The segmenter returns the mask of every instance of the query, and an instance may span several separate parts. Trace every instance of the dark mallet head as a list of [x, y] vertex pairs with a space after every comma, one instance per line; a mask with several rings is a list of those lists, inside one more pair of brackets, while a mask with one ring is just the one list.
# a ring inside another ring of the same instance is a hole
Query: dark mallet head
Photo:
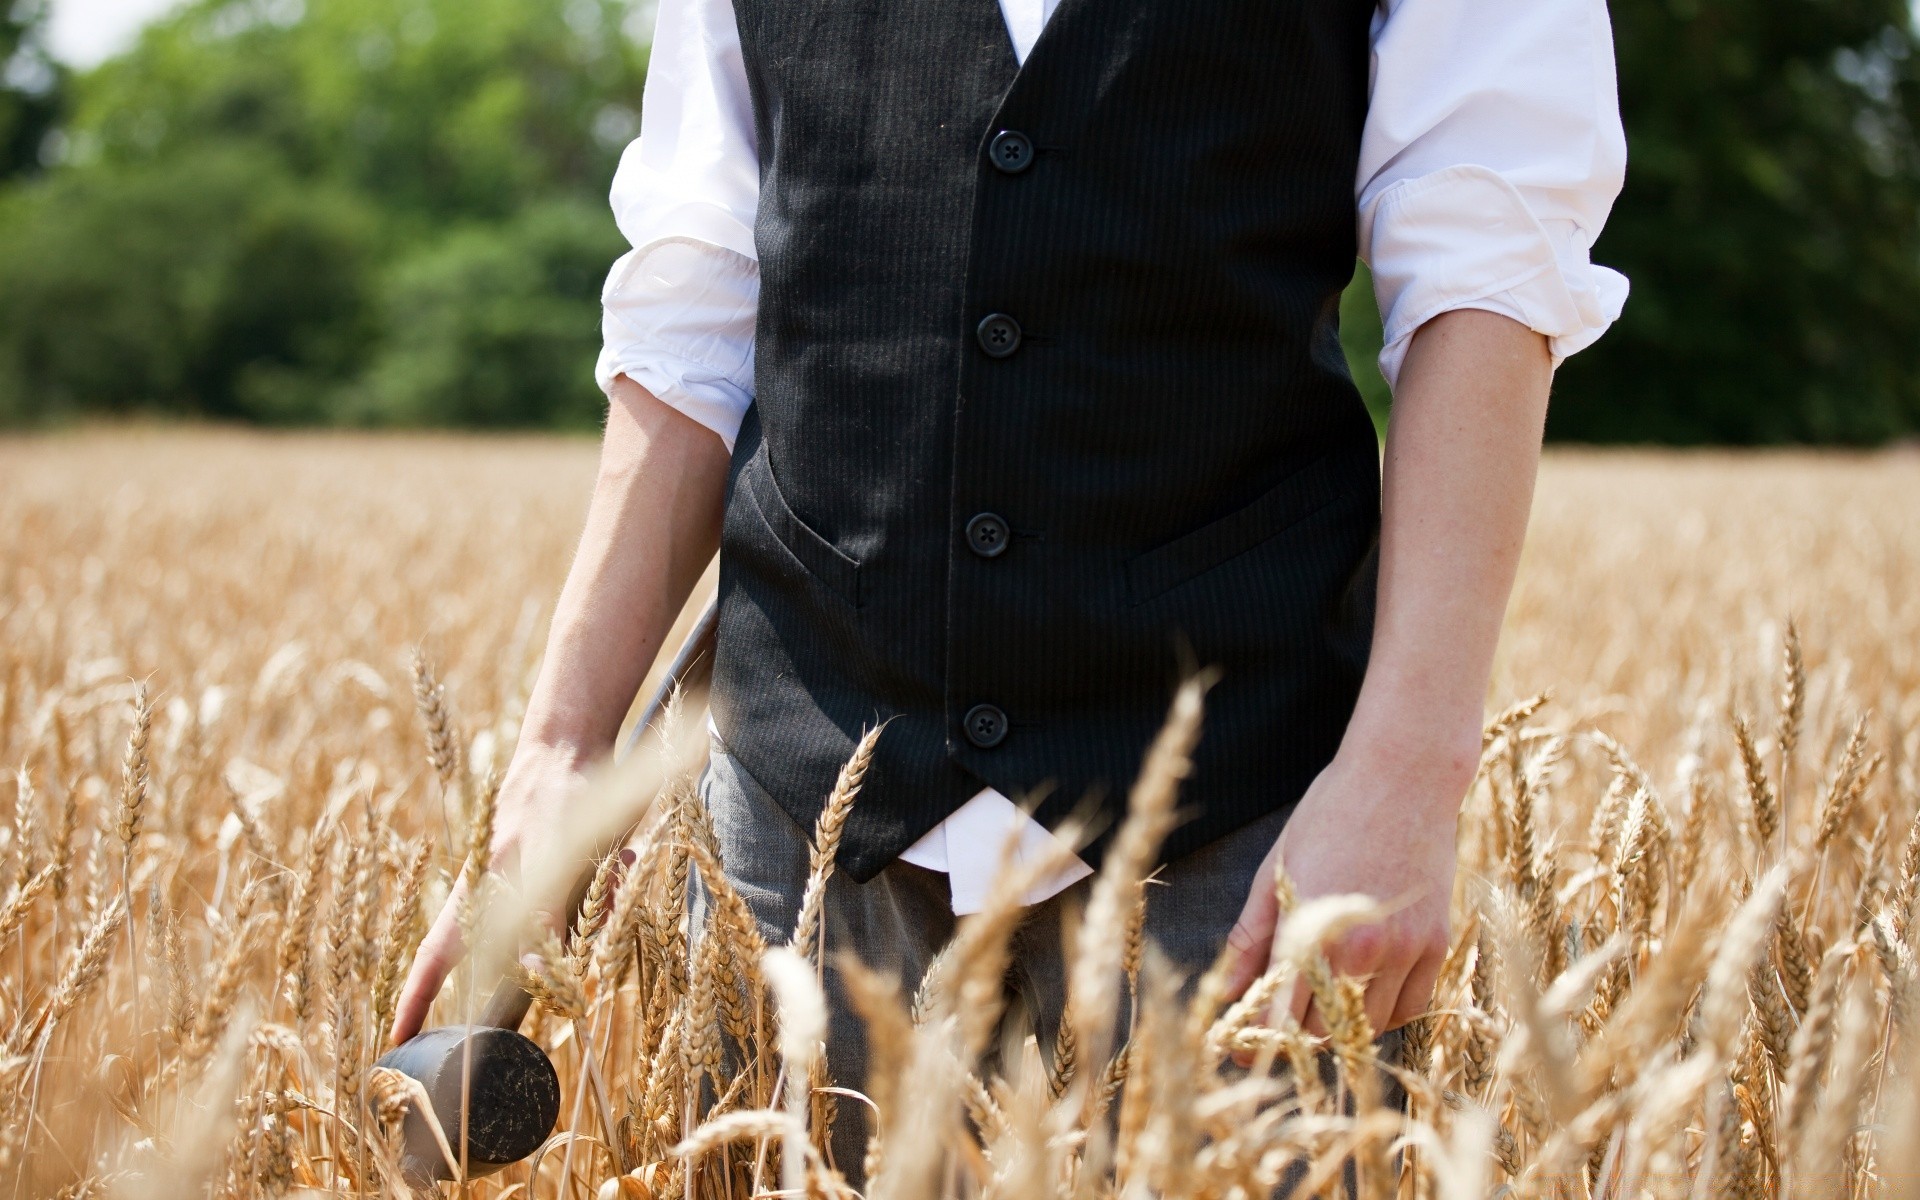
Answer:
[[[425, 1031], [380, 1058], [376, 1066], [392, 1068], [422, 1083], [457, 1163], [460, 1155], [462, 1072], [470, 1070], [467, 1113], [467, 1173], [470, 1178], [488, 1174], [533, 1153], [552, 1133], [559, 1111], [559, 1085], [554, 1067], [538, 1045], [515, 1030], [484, 1025], [456, 1025]], [[454, 1177], [424, 1114], [410, 1106], [404, 1125], [404, 1169], [409, 1177], [424, 1182]], [[471, 1056], [463, 1047], [471, 1039]]]

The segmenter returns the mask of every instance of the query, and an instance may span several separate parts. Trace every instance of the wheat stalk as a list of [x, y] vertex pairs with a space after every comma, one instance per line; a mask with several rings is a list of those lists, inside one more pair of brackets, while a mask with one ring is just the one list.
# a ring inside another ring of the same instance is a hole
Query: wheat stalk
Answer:
[[[1008, 890], [914, 981], [883, 960], [858, 968], [826, 942], [833, 859], [866, 823], [856, 813], [814, 837], [807, 971], [836, 971], [868, 1034], [870, 1073], [857, 1080], [815, 1038], [786, 1061], [762, 970], [764, 881], [724, 859], [689, 776], [676, 777], [654, 803], [625, 873], [604, 862], [563, 941], [532, 969], [549, 1000], [523, 1027], [553, 1057], [568, 1106], [540, 1162], [466, 1182], [466, 1200], [786, 1200], [790, 1181], [815, 1200], [1225, 1200], [1285, 1193], [1400, 1200], [1900, 1199], [1920, 1160], [1914, 911], [1920, 900], [1920, 676], [1901, 649], [1920, 635], [1911, 487], [1876, 459], [1792, 464], [1793, 487], [1757, 487], [1752, 463], [1552, 459], [1493, 692], [1554, 690], [1492, 715], [1463, 817], [1454, 929], [1434, 1003], [1392, 1075], [1412, 1097], [1405, 1112], [1366, 1093], [1380, 1079], [1358, 991], [1313, 952], [1332, 910], [1282, 904], [1295, 938], [1248, 994], [1224, 1004], [1214, 971], [1170, 987], [1141, 914], [1169, 892], [1139, 884], [1159, 859], [1137, 829], [1111, 844], [1130, 863], [1061, 949], [1066, 970], [1099, 962], [1099, 983], [1025, 1045], [1002, 1015], [1010, 930], [1027, 911]], [[564, 450], [409, 444], [406, 469], [368, 470], [388, 446], [148, 431], [125, 467], [147, 499], [115, 506], [113, 490], [49, 483], [59, 461], [78, 484], [102, 433], [0, 449], [0, 511], [19, 536], [0, 551], [0, 577], [22, 582], [0, 611], [0, 760], [16, 783], [0, 853], [0, 1168], [19, 1196], [193, 1194], [228, 1200], [401, 1195], [403, 1080], [362, 1070], [421, 926], [462, 878], [485, 899], [482, 767], [513, 741], [539, 654], [542, 580], [564, 562], [576, 493], [527, 463]], [[1789, 592], [1832, 625], [1830, 652], [1816, 653], [1790, 621], [1754, 680], [1738, 641], [1756, 609]], [[433, 669], [385, 678], [424, 632], [462, 664], [460, 693], [476, 698], [469, 739]], [[1821, 534], [1819, 564], [1745, 552], [1787, 523], [1813, 521]], [[824, 1151], [837, 1111], [868, 1110], [875, 1136], [850, 1164]], [[1328, 1038], [1264, 1016], [1306, 974]], [[1659, 540], [1699, 516], [1718, 552], [1661, 555]], [[163, 588], [77, 588], [88, 556]], [[1148, 766], [1177, 814], [1181, 781], [1165, 755]], [[699, 696], [676, 697], [677, 738], [698, 727]], [[1088, 1044], [1088, 1008], [1109, 1005], [1106, 1046]], [[1487, 920], [1477, 912], [1486, 883], [1504, 896]]]

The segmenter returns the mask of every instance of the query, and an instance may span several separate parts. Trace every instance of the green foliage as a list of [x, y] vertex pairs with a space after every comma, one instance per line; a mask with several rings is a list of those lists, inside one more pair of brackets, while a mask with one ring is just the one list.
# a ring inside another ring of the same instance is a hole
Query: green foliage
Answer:
[[[132, 52], [76, 79], [63, 79], [41, 50], [47, 0], [0, 2], [0, 424], [41, 421], [89, 411], [175, 412], [254, 421], [587, 426], [603, 405], [591, 382], [600, 280], [622, 247], [603, 200], [619, 151], [636, 130], [646, 53], [626, 32], [638, 0], [198, 0], [150, 29]], [[1548, 431], [1559, 438], [1693, 442], [1876, 441], [1920, 432], [1920, 48], [1906, 0], [1614, 0], [1623, 101], [1631, 145], [1629, 182], [1595, 257], [1628, 273], [1634, 290], [1621, 323], [1560, 370]], [[1389, 399], [1374, 365], [1380, 330], [1364, 269], [1342, 299], [1343, 339], [1355, 377], [1378, 423]], [[65, 149], [53, 169], [38, 171], [43, 145]]]
[[1370, 270], [1361, 262], [1340, 300], [1341, 340], [1351, 374], [1380, 436], [1384, 439], [1391, 402], [1390, 390], [1377, 365], [1384, 335]]
[[375, 257], [374, 215], [352, 194], [295, 180], [269, 162], [230, 150], [205, 150], [138, 167], [65, 173], [11, 195], [0, 214], [0, 401], [0, 418], [16, 421], [93, 409], [167, 411], [259, 420], [315, 419], [325, 412], [320, 390], [352, 369], [355, 348], [365, 340], [366, 279]]
[[612, 0], [202, 0], [147, 31], [135, 51], [78, 80], [64, 167], [0, 196], [0, 422], [46, 421], [86, 411], [167, 412], [255, 421], [588, 426], [604, 404], [592, 381], [601, 280], [623, 246], [603, 197], [620, 150], [635, 131], [646, 55], [622, 30], [629, 7]]
[[1622, 319], [1601, 343], [1569, 361], [1560, 371], [1548, 426], [1553, 436], [1591, 440], [1754, 443], [1800, 441], [1867, 443], [1920, 431], [1920, 47], [1906, 0], [1614, 0], [1623, 109], [1630, 140], [1628, 183], [1595, 255], [1629, 275], [1633, 289]]
[[405, 260], [388, 278], [380, 312], [389, 335], [363, 386], [341, 405], [341, 416], [361, 422], [451, 425], [594, 427], [604, 403], [590, 378], [600, 342], [599, 284], [624, 244], [606, 221], [603, 208], [564, 201], [535, 206], [505, 225], [461, 227]]
[[36, 171], [41, 164], [41, 148], [61, 109], [65, 74], [47, 53], [44, 36], [50, 13], [50, 0], [0, 0], [0, 181]]
[[105, 161], [157, 161], [210, 141], [238, 141], [282, 159], [295, 171], [361, 189], [398, 213], [420, 219], [504, 217], [530, 202], [557, 194], [603, 194], [621, 148], [634, 129], [644, 75], [645, 53], [621, 31], [628, 7], [614, 0], [203, 0], [147, 32], [133, 54], [105, 65], [81, 83], [74, 126]]

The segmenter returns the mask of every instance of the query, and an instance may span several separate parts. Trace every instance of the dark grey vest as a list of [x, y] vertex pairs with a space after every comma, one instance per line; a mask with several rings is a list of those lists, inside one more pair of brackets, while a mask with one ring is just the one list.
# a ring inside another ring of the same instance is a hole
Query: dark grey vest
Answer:
[[864, 726], [889, 721], [841, 850], [842, 869], [864, 881], [986, 784], [1018, 800], [1042, 793], [1037, 816], [1049, 825], [1092, 797], [1114, 818], [1183, 671], [1220, 667], [1186, 800], [1193, 815], [1166, 847], [1171, 858], [1294, 801], [1334, 752], [1359, 689], [1371, 628], [1379, 513], [1376, 441], [1337, 342], [1337, 299], [1355, 264], [1353, 184], [1366, 102], [1370, 0], [1063, 0], [1023, 67], [1016, 62], [996, 0], [735, 0], [761, 155], [756, 401], [736, 446], [724, 525], [714, 711], [721, 735], [746, 769], [808, 828]]

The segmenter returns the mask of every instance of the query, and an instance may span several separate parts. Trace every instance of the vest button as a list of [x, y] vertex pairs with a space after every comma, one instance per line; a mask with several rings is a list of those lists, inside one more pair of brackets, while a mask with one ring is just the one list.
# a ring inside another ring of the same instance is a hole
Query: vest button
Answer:
[[1010, 529], [1003, 519], [993, 513], [982, 513], [973, 517], [966, 526], [966, 537], [969, 548], [979, 557], [989, 559], [997, 557], [1006, 551], [1010, 538]]
[[1032, 163], [1034, 155], [1032, 143], [1026, 135], [1014, 130], [1001, 130], [990, 142], [989, 157], [995, 167], [1005, 174], [1017, 174], [1026, 170]]
[[968, 741], [978, 748], [987, 749], [995, 747], [1003, 741], [1008, 730], [1008, 721], [1004, 711], [990, 704], [979, 704], [970, 709], [963, 718], [963, 731]]
[[982, 319], [976, 329], [977, 340], [985, 353], [994, 358], [1006, 358], [1017, 350], [1022, 336], [1020, 326], [1012, 317], [1002, 313], [993, 313]]

